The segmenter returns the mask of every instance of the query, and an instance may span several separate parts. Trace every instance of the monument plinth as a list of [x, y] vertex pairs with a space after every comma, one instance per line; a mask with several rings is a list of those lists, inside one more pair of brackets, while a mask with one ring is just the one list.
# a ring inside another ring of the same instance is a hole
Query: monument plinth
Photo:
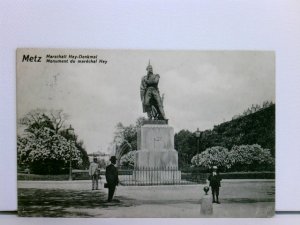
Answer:
[[164, 124], [156, 122], [152, 124], [148, 121], [146, 124], [142, 125], [138, 132], [137, 144], [138, 150], [136, 154], [135, 165], [135, 170], [133, 174], [135, 179], [142, 182], [145, 179], [156, 182], [170, 182], [181, 179], [181, 173], [178, 169], [178, 154], [174, 147], [174, 130], [171, 126]]
[[163, 98], [160, 94], [158, 86], [160, 75], [152, 73], [154, 72], [149, 59], [149, 63], [146, 69], [148, 74], [144, 76], [143, 75], [140, 86], [140, 94], [143, 108], [143, 112], [147, 113], [148, 118], [138, 130], [137, 133], [137, 149], [135, 161], [135, 169], [133, 172], [133, 178], [138, 182], [151, 184], [160, 183], [167, 183], [174, 182], [177, 180], [181, 180], [181, 173], [178, 169], [178, 154], [174, 147], [174, 129], [168, 125], [168, 120], [165, 115], [163, 104]]

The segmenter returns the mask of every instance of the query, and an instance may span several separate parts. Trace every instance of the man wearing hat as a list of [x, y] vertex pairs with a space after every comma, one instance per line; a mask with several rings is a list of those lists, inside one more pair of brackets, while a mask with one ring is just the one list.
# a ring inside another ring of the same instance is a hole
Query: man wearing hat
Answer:
[[99, 173], [99, 169], [98, 171], [99, 166], [97, 162], [97, 158], [95, 156], [93, 159], [93, 162], [90, 163], [89, 170], [89, 175], [91, 176], [92, 182], [92, 190], [98, 190], [98, 183]]
[[213, 199], [213, 203], [217, 203], [220, 204], [219, 199], [219, 189], [221, 186], [220, 182], [222, 179], [218, 172], [217, 171], [217, 166], [213, 166], [213, 171], [208, 178], [209, 182], [210, 187], [211, 185]]
[[116, 162], [116, 158], [115, 156], [111, 156], [110, 160], [111, 162], [111, 164], [106, 167], [106, 172], [105, 174], [107, 183], [108, 193], [108, 202], [110, 202], [112, 201], [116, 186], [117, 186], [119, 182], [118, 175], [118, 171], [116, 167], [115, 166]]

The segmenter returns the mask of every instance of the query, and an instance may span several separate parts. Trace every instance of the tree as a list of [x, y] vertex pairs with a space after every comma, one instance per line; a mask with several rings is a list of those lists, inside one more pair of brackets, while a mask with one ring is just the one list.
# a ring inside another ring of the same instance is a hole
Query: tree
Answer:
[[85, 149], [84, 144], [82, 140], [78, 141], [75, 141], [75, 145], [78, 150], [80, 151], [81, 155], [82, 162], [81, 164], [77, 164], [76, 167], [80, 169], [85, 169], [89, 168], [90, 162], [89, 163], [89, 158], [86, 150]]
[[[200, 152], [201, 152], [208, 148], [215, 146], [221, 146], [230, 149], [235, 145], [246, 145], [258, 144], [264, 148], [270, 149], [273, 158], [275, 155], [275, 105], [271, 104], [269, 107], [261, 109], [256, 112], [249, 115], [238, 118], [234, 120], [215, 125], [212, 130], [206, 130], [201, 132], [200, 143]], [[179, 162], [183, 159], [182, 156], [189, 156], [188, 164], [196, 152], [196, 139], [193, 134], [193, 133], [187, 130], [182, 130], [175, 135], [175, 149], [178, 150], [179, 158]]]
[[187, 130], [182, 130], [175, 134], [174, 139], [175, 144], [175, 148], [178, 152], [178, 159], [179, 167], [182, 168], [189, 166], [190, 162], [192, 158], [196, 153], [197, 151], [196, 146], [197, 148], [197, 141], [195, 135], [191, 132]]
[[211, 169], [213, 165], [214, 166], [218, 166], [221, 170], [225, 169], [229, 169], [231, 166], [231, 162], [229, 158], [228, 149], [219, 146], [215, 146], [207, 149], [203, 152], [194, 156], [191, 161], [192, 165], [193, 165], [197, 167], [201, 167], [207, 169]]
[[24, 117], [19, 120], [19, 124], [25, 126], [25, 132], [29, 132], [33, 134], [37, 134], [38, 130], [44, 127], [48, 127], [49, 129], [54, 130], [54, 129], [53, 125], [49, 117], [45, 114], [46, 112], [45, 110], [39, 109], [35, 109], [37, 110], [33, 110], [26, 114]]
[[[114, 135], [113, 142], [112, 144], [117, 146], [117, 149], [123, 152], [116, 153], [116, 155], [120, 154], [120, 156], [127, 153], [129, 151], [136, 150], [137, 148], [137, 128], [138, 128], [143, 124], [144, 120], [147, 120], [143, 117], [141, 117], [137, 119], [135, 124], [131, 124], [127, 126], [125, 126], [120, 122], [116, 125]], [[125, 151], [123, 151], [125, 146]]]
[[68, 115], [62, 112], [64, 111], [60, 110], [52, 110], [48, 112], [46, 110], [42, 109], [34, 109], [36, 110], [32, 110], [25, 115], [24, 117], [19, 120], [19, 124], [22, 125], [26, 126], [27, 131], [31, 132], [32, 130], [36, 128], [47, 127], [51, 128], [57, 134], [63, 127], [65, 121], [68, 117]]
[[55, 133], [58, 133], [59, 131], [63, 126], [65, 121], [68, 117], [68, 115], [62, 112], [64, 111], [61, 110], [51, 110], [50, 113], [51, 117], [50, 118], [54, 128]]
[[84, 162], [88, 159], [86, 152], [83, 147], [83, 142], [77, 142], [77, 136], [71, 137], [67, 134], [67, 130], [63, 126], [66, 116], [60, 111], [52, 111], [47, 113], [46, 110], [38, 109], [29, 112], [19, 121], [19, 125], [24, 126], [25, 128], [23, 133], [18, 135], [17, 140], [17, 144], [18, 166], [29, 167], [33, 173], [44, 174], [53, 174], [66, 172], [70, 158], [72, 161], [72, 168], [80, 168]]
[[233, 146], [233, 147], [229, 153], [229, 158], [231, 162], [232, 166], [232, 170], [237, 171], [255, 171], [270, 170], [274, 170], [274, 168], [275, 162], [273, 157], [272, 157], [269, 149], [263, 149], [260, 145], [256, 144], [252, 145], [247, 145]]
[[82, 163], [80, 151], [76, 148], [75, 143], [69, 141], [59, 134], [55, 134], [55, 132], [47, 127], [44, 127], [33, 133], [28, 132], [22, 136], [18, 136], [17, 144], [18, 160], [18, 164], [29, 166], [33, 173], [42, 174], [55, 174], [63, 172], [64, 167], [67, 167], [68, 163], [71, 157], [73, 163], [81, 164]]
[[191, 161], [194, 166], [201, 167], [208, 169], [215, 165], [223, 170], [238, 171], [267, 171], [274, 170], [275, 161], [271, 154], [269, 149], [264, 149], [259, 145], [256, 144], [252, 145], [245, 145], [235, 146], [229, 151], [225, 148], [219, 146], [206, 149], [205, 151], [200, 154], [194, 156]]

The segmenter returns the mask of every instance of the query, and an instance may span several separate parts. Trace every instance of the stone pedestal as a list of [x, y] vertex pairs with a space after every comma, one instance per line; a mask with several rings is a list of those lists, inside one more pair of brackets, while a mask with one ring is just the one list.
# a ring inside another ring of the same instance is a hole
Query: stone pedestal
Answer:
[[138, 169], [154, 169], [169, 170], [173, 170], [178, 169], [178, 154], [176, 150], [167, 150], [163, 149], [161, 150], [152, 151], [150, 150], [138, 150], [136, 154], [136, 163], [135, 168]]
[[144, 124], [138, 131], [137, 144], [138, 150], [136, 154], [135, 163], [135, 170], [133, 174], [134, 179], [141, 181], [146, 179], [151, 181], [162, 182], [166, 182], [174, 180], [181, 180], [181, 173], [178, 169], [178, 154], [174, 147], [174, 130], [171, 126], [164, 124]]

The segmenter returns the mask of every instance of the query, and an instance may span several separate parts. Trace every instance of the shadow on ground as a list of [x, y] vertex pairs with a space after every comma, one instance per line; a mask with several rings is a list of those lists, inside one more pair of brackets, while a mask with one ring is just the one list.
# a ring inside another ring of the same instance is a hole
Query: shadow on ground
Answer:
[[[136, 206], [143, 206], [144, 211], [140, 214], [143, 217], [151, 214], [148, 210], [153, 208], [165, 210], [167, 208], [170, 212], [171, 217], [180, 216], [175, 213], [184, 213], [185, 208], [188, 211], [199, 208], [201, 201], [201, 196], [193, 197], [193, 195], [188, 195], [186, 199], [180, 198], [160, 198], [156, 196], [153, 198], [141, 198], [141, 195], [132, 195], [136, 190], [132, 191], [129, 199], [126, 194], [116, 196], [118, 201], [107, 203], [107, 189], [101, 189], [98, 191], [85, 190], [53, 189], [25, 188], [18, 188], [18, 212], [20, 216], [39, 217], [119, 217], [120, 213], [124, 210], [132, 215], [136, 216]], [[270, 203], [272, 211], [275, 199], [275, 186], [267, 187], [259, 190], [254, 186], [250, 189], [246, 189], [246, 195], [233, 195], [237, 190], [228, 185], [224, 194], [220, 196], [221, 203], [220, 207], [228, 207], [228, 205], [234, 206], [238, 205], [243, 207], [253, 208], [250, 203]], [[160, 211], [156, 211], [153, 215], [158, 215], [161, 217]], [[190, 216], [198, 215], [195, 210], [195, 214], [186, 214]], [[223, 213], [222, 216], [228, 217], [228, 215]], [[152, 194], [161, 194], [160, 191]], [[262, 204], [264, 208], [266, 206]], [[237, 188], [246, 188], [240, 187]]]
[[[89, 209], [115, 207], [128, 207], [133, 205], [132, 201], [123, 197], [118, 197], [118, 200], [111, 202], [107, 203], [107, 194], [101, 191], [81, 190], [82, 191], [72, 190], [50, 189], [18, 189], [18, 215], [21, 216], [49, 217], [90, 217], [90, 215], [86, 213], [80, 212], [80, 209]], [[69, 208], [77, 209], [70, 212]]]

